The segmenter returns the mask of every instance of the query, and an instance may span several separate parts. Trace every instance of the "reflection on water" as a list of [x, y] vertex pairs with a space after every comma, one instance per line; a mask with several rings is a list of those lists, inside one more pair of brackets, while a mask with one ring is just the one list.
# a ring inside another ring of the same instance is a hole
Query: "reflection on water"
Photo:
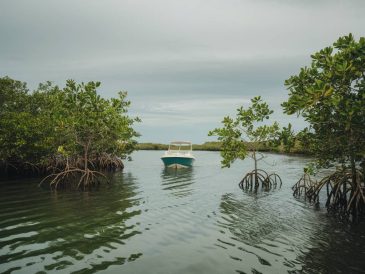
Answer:
[[306, 158], [270, 154], [267, 159], [268, 163], [277, 162], [276, 166], [262, 164], [263, 169], [280, 174], [283, 180], [282, 188], [267, 192], [261, 190], [256, 193], [239, 189], [238, 184], [244, 174], [252, 169], [252, 161], [237, 162], [229, 169], [221, 169], [219, 152], [195, 152], [196, 164], [192, 169], [163, 169], [159, 151], [140, 151], [133, 155], [134, 161], [126, 163], [125, 172], [115, 174], [112, 184], [91, 192], [50, 192], [37, 186], [38, 180], [4, 181], [0, 183], [0, 273], [47, 273], [51, 272], [72, 273], [238, 273], [364, 273], [365, 243], [365, 223], [354, 227], [344, 225], [328, 217], [323, 209], [315, 210], [307, 204], [293, 198], [291, 187], [300, 177]]
[[[250, 196], [233, 194], [222, 195], [220, 206], [220, 217], [217, 221], [217, 225], [221, 228], [222, 235], [217, 238], [215, 245], [225, 250], [235, 266], [238, 273], [281, 273], [285, 272], [294, 273], [365, 273], [365, 268], [365, 233], [359, 231], [365, 228], [364, 223], [356, 227], [349, 227], [325, 216], [309, 216], [306, 211], [301, 210], [297, 203], [285, 203], [286, 208], [282, 208], [279, 201], [258, 195], [250, 193]], [[296, 214], [295, 218], [289, 217], [294, 211]], [[347, 255], [339, 255], [339, 253]]]
[[298, 270], [295, 263], [288, 260], [293, 250], [290, 239], [286, 234], [287, 228], [285, 222], [283, 223], [275, 207], [267, 207], [264, 202], [253, 195], [249, 196], [243, 196], [230, 194], [222, 195], [220, 207], [221, 217], [217, 222], [219, 227], [221, 227], [223, 235], [217, 239], [216, 245], [227, 250], [230, 258], [237, 268], [237, 272], [244, 273], [250, 272], [255, 273], [282, 272]]
[[5, 270], [15, 270], [26, 269], [28, 273], [34, 273], [38, 271], [47, 271], [62, 270], [67, 272], [80, 271], [87, 272], [105, 269], [114, 263], [119, 265], [131, 260], [135, 260], [142, 255], [141, 251], [122, 248], [125, 242], [136, 235], [141, 234], [138, 223], [133, 222], [133, 218], [141, 214], [139, 207], [138, 187], [135, 185], [133, 177], [129, 174], [118, 174], [114, 179], [113, 187], [96, 192], [51, 193], [34, 187], [31, 192], [27, 191], [28, 186], [21, 182], [13, 182], [7, 191], [7, 196], [1, 196], [0, 205], [0, 222], [1, 232], [0, 242], [1, 248], [0, 252], [1, 272]]
[[365, 273], [365, 237], [364, 233], [365, 227], [363, 223], [354, 227], [349, 226], [345, 224], [340, 224], [335, 220], [326, 221], [326, 223], [317, 228], [317, 233], [311, 236], [312, 245], [307, 252], [298, 257], [298, 261], [303, 262], [303, 273], [319, 273], [318, 269], [323, 273]]
[[193, 190], [192, 185], [194, 182], [194, 171], [193, 167], [185, 168], [178, 168], [166, 167], [161, 171], [161, 176], [163, 189], [168, 191], [175, 196], [180, 197], [186, 196], [191, 194]]

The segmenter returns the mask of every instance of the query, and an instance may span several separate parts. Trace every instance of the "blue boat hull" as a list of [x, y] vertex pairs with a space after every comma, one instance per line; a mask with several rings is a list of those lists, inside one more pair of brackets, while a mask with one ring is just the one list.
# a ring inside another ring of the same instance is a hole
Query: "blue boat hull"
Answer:
[[181, 166], [184, 167], [188, 167], [192, 166], [195, 159], [194, 158], [182, 157], [162, 157], [161, 160], [163, 161], [164, 165], [168, 167], [172, 166], [177, 167]]

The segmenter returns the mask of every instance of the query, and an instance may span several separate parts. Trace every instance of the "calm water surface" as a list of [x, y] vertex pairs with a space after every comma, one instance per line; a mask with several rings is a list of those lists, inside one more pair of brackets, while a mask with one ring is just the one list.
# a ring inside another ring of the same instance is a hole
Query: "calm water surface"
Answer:
[[195, 152], [197, 159], [194, 168], [183, 170], [165, 170], [159, 158], [162, 151], [140, 151], [133, 155], [134, 161], [126, 163], [125, 171], [115, 174], [112, 185], [89, 193], [75, 192], [64, 192], [52, 193], [36, 186], [39, 180], [16, 180], [0, 182], [0, 273], [91, 273], [95, 272], [114, 273], [333, 273], [365, 273], [365, 225], [350, 227], [327, 217], [325, 210], [315, 209], [292, 197], [291, 187], [300, 177], [306, 158], [270, 154], [261, 165], [265, 169], [278, 172], [283, 179], [282, 189], [267, 192], [251, 193], [240, 190], [237, 184], [244, 174], [251, 169], [253, 163], [248, 160], [234, 164], [231, 169], [219, 169], [219, 152]]

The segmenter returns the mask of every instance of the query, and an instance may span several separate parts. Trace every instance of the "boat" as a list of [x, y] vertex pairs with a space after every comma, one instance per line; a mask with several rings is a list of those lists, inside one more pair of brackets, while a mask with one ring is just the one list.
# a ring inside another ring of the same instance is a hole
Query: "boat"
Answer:
[[195, 162], [195, 158], [192, 153], [192, 144], [191, 142], [183, 141], [174, 141], [169, 144], [169, 148], [168, 149], [161, 158], [161, 159], [166, 167], [180, 168], [187, 167], [192, 167], [194, 160]]

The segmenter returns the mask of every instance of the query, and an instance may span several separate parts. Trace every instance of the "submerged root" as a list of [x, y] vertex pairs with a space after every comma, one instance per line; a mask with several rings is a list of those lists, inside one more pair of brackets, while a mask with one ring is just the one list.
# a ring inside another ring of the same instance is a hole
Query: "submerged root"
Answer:
[[[36, 163], [29, 161], [7, 160], [0, 160], [0, 175], [3, 174], [7, 175], [11, 174], [44, 175], [52, 175], [67, 171], [66, 174], [71, 173], [77, 173], [80, 168], [80, 170], [84, 169], [85, 164], [85, 160], [83, 156], [78, 156], [66, 157], [60, 154], [57, 154], [44, 159]], [[124, 166], [122, 159], [114, 154], [106, 153], [101, 153], [97, 154], [89, 155], [89, 159], [87, 159], [87, 164], [92, 170], [111, 171], [122, 170]], [[68, 171], [72, 165], [74, 168], [73, 172]]]
[[241, 189], [252, 190], [257, 190], [260, 186], [261, 184], [262, 189], [269, 190], [277, 187], [281, 187], [282, 183], [282, 181], [279, 175], [275, 173], [269, 174], [266, 171], [258, 169], [250, 172], [246, 174], [242, 180], [240, 181], [239, 186]]
[[99, 169], [104, 170], [113, 171], [124, 168], [124, 166], [123, 162], [121, 158], [116, 156], [112, 154], [104, 153], [103, 153], [94, 158], [93, 162]]
[[68, 187], [85, 190], [95, 186], [98, 186], [103, 180], [107, 182], [106, 177], [102, 172], [95, 171], [88, 169], [82, 169], [75, 167], [71, 167], [68, 162], [64, 170], [51, 174], [46, 177], [41, 181], [39, 186], [48, 181], [50, 186], [51, 190], [57, 190], [61, 188], [68, 188]]
[[34, 164], [28, 161], [7, 161], [4, 160], [0, 161], [0, 174], [11, 175], [15, 174], [32, 175], [37, 175], [42, 174], [42, 170], [40, 165], [38, 164]]
[[312, 195], [308, 195], [307, 197], [307, 193], [312, 190], [316, 183], [306, 172], [300, 179], [292, 188], [294, 197], [298, 197], [302, 195], [306, 200], [307, 198], [310, 199]]
[[365, 211], [365, 185], [364, 174], [358, 169], [354, 175], [350, 170], [341, 170], [335, 172], [319, 181], [312, 180], [309, 175], [305, 174], [302, 177], [293, 187], [293, 195], [297, 198], [301, 196], [308, 200], [312, 203], [318, 205], [320, 201], [320, 194], [323, 188], [325, 188], [327, 197], [325, 205], [329, 213], [335, 214], [345, 219], [358, 220], [359, 217], [364, 215]]

